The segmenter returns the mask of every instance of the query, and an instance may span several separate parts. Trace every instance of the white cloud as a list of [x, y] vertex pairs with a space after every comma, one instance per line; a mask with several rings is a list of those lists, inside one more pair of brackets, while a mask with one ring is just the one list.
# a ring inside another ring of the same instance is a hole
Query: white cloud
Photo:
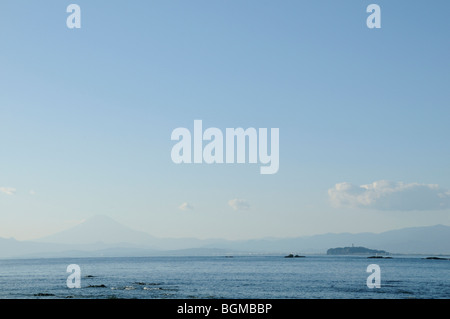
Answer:
[[192, 210], [193, 208], [194, 207], [190, 204], [186, 202], [182, 203], [178, 208], [181, 210]]
[[11, 187], [0, 187], [0, 192], [1, 192], [8, 195], [14, 195], [16, 193], [16, 189]]
[[250, 208], [250, 204], [245, 200], [241, 199], [233, 199], [228, 201], [228, 205], [234, 209], [235, 210], [247, 210]]
[[347, 207], [366, 208], [382, 210], [401, 210], [405, 211], [416, 210], [434, 210], [450, 208], [450, 191], [439, 187], [439, 185], [433, 184], [408, 183], [400, 182], [393, 182], [382, 180], [369, 184], [358, 186], [346, 182], [337, 184], [332, 188], [328, 190], [328, 195], [333, 206], [340, 207]]

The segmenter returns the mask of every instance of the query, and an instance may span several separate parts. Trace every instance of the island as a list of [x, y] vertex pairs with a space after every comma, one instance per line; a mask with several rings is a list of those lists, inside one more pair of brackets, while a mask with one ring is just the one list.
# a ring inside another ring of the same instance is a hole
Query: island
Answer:
[[357, 247], [351, 246], [353, 247], [345, 247], [331, 248], [327, 250], [327, 255], [389, 255], [389, 253], [383, 250], [379, 250], [371, 249], [363, 247]]
[[425, 257], [427, 258], [423, 258], [421, 259], [432, 260], [450, 260], [450, 258], [434, 257]]

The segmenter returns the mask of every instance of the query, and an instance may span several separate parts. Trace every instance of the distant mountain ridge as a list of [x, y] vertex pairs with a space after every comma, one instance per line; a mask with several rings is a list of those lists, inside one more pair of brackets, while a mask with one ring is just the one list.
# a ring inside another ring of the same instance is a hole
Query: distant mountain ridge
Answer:
[[152, 242], [156, 238], [146, 233], [134, 230], [128, 227], [123, 225], [111, 218], [103, 215], [97, 215], [71, 228], [36, 240], [38, 242], [44, 242], [66, 244], [84, 244], [103, 243], [108, 244], [127, 243], [139, 245], [147, 245]]
[[344, 233], [336, 234], [332, 233], [292, 238], [271, 238], [247, 240], [202, 239], [190, 238], [158, 238], [144, 232], [137, 231], [123, 225], [107, 216], [96, 216], [78, 225], [64, 231], [32, 241], [19, 241], [12, 239], [0, 239], [0, 258], [26, 257], [97, 256], [146, 256], [175, 254], [179, 255], [259, 253], [259, 254], [314, 253], [325, 254], [329, 248], [350, 246], [354, 244], [380, 250], [388, 251], [392, 254], [413, 254], [450, 255], [450, 226], [442, 225], [406, 228], [378, 233]]

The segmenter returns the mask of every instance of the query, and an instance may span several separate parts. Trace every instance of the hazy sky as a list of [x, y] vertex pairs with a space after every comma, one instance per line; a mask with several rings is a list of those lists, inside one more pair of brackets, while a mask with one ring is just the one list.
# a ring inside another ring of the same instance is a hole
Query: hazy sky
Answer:
[[[403, 227], [442, 224], [450, 225], [450, 33], [450, 1], [298, 1], [225, 0], [141, 1], [34, 1], [2, 0], [0, 7], [0, 237], [31, 239], [58, 231], [97, 214], [107, 215], [128, 226], [161, 237], [242, 238], [298, 236], [329, 232], [376, 232]], [[276, 175], [260, 175], [259, 164], [174, 164], [171, 159], [171, 131], [178, 127], [193, 129], [195, 119], [202, 119], [204, 128], [280, 128], [280, 168]], [[381, 6], [381, 29], [368, 29], [366, 7], [373, 2]], [[71, 2], [81, 6], [81, 29], [68, 29], [66, 8]]]

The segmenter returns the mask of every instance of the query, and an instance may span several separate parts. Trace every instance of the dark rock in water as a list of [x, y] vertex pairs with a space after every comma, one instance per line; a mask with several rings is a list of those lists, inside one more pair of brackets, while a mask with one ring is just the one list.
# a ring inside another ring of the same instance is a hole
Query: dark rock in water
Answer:
[[285, 258], [304, 258], [305, 256], [296, 255], [290, 254], [284, 257]]
[[54, 294], [48, 293], [36, 293], [38, 294], [34, 294], [34, 296], [56, 296]]
[[[138, 285], [153, 286], [159, 286], [163, 283], [134, 283]], [[151, 288], [154, 289], [158, 289], [156, 288]], [[143, 288], [146, 289], [146, 287]]]
[[450, 258], [434, 257], [426, 257], [428, 258], [424, 258], [422, 259], [431, 260], [450, 260]]
[[107, 287], [103, 284], [99, 285], [89, 285], [88, 288], [105, 288]]
[[370, 256], [366, 258], [379, 259], [392, 259], [392, 257], [384, 256]]
[[144, 282], [134, 282], [134, 284], [139, 285], [148, 285]]
[[96, 276], [91, 275], [88, 275], [84, 276], [84, 278], [93, 278]]

